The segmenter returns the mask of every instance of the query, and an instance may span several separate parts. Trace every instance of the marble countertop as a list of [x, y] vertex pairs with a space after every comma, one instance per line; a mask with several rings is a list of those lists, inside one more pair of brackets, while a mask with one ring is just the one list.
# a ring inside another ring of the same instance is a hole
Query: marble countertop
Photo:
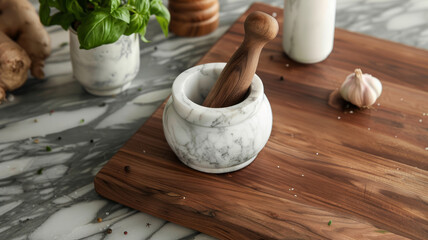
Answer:
[[[8, 95], [8, 101], [0, 105], [0, 239], [145, 239], [215, 239], [204, 234], [128, 208], [98, 196], [94, 190], [93, 181], [95, 175], [122, 145], [129, 139], [170, 93], [172, 82], [178, 74], [196, 63], [228, 28], [248, 7], [254, 1], [240, 0], [221, 0], [220, 27], [210, 35], [196, 38], [182, 38], [171, 35], [166, 39], [156, 24], [151, 22], [147, 36], [152, 42], [141, 46], [141, 70], [127, 91], [114, 97], [96, 97], [86, 93], [73, 78], [69, 54], [68, 33], [57, 27], [48, 27], [53, 49], [45, 67], [46, 79], [41, 81], [29, 79], [24, 87]], [[337, 0], [336, 26], [342, 28], [428, 50], [428, 1], [414, 0]], [[283, 7], [283, 0], [265, 0], [264, 2]], [[111, 234], [105, 233], [108, 228], [113, 229]], [[31, 0], [37, 8], [37, 0]], [[47, 145], [52, 149], [47, 151]], [[98, 222], [99, 217], [104, 221]]]

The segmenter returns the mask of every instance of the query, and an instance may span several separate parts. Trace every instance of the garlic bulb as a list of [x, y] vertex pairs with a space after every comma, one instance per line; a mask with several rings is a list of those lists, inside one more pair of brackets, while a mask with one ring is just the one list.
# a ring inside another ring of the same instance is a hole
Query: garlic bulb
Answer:
[[347, 76], [340, 89], [340, 93], [342, 97], [346, 100], [359, 107], [368, 107], [375, 103], [377, 99], [381, 94], [382, 90], [382, 85], [380, 81], [376, 78], [369, 74], [363, 74], [361, 69], [355, 69], [354, 73]]

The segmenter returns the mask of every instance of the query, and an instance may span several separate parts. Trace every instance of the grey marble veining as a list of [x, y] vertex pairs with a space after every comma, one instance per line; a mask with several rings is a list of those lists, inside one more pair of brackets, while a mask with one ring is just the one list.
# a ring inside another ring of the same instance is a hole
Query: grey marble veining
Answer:
[[[126, 239], [213, 239], [206, 235], [122, 206], [102, 198], [95, 193], [92, 182], [95, 175], [113, 155], [135, 132], [170, 93], [172, 82], [179, 74], [196, 63], [203, 55], [253, 1], [239, 0], [221, 0], [220, 27], [210, 35], [197, 38], [180, 38], [172, 35], [165, 40], [155, 21], [151, 21], [147, 36], [153, 42], [141, 45], [140, 71], [127, 91], [114, 97], [96, 97], [86, 93], [72, 77], [67, 33], [58, 27], [48, 27], [54, 50], [45, 67], [47, 79], [40, 81], [30, 78], [22, 88], [8, 95], [8, 102], [0, 105], [0, 239], [125, 239], [124, 230], [128, 232]], [[428, 49], [428, 1], [414, 0], [391, 0], [387, 1], [365, 0], [337, 0], [336, 27], [343, 28], [421, 48]], [[283, 5], [283, 0], [268, 0], [264, 2], [279, 6]], [[113, 229], [112, 234], [106, 234], [107, 227]], [[37, 1], [31, 0], [37, 8]], [[97, 218], [104, 219], [99, 224]]]

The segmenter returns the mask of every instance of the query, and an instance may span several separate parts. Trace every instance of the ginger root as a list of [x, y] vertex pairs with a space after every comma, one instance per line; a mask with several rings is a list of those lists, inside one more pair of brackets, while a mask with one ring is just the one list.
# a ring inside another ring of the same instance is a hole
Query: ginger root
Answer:
[[[31, 3], [27, 0], [0, 0], [0, 92], [0, 104], [5, 96], [5, 91], [11, 91], [23, 85], [27, 78], [27, 73], [29, 66], [33, 76], [39, 79], [45, 78], [43, 70], [44, 65], [44, 61], [50, 54], [51, 50], [50, 43], [50, 39], [48, 34], [41, 23], [38, 15]], [[16, 45], [12, 40], [16, 41]]]
[[6, 97], [5, 90], [10, 90], [8, 91], [18, 88], [24, 84], [27, 78], [27, 72], [30, 67], [31, 61], [29, 57], [25, 51], [18, 44], [13, 41], [7, 36], [4, 33], [0, 32], [0, 103]]

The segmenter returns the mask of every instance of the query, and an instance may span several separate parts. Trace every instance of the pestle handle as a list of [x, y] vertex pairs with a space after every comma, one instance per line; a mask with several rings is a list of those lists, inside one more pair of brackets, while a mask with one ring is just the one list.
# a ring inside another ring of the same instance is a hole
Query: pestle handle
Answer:
[[246, 19], [244, 24], [245, 34], [244, 40], [241, 45], [231, 57], [203, 103], [203, 106], [213, 108], [228, 107], [239, 103], [244, 100], [256, 71], [261, 51], [265, 44], [276, 37], [279, 28], [278, 23], [274, 17], [262, 12], [257, 11], [250, 14]]

